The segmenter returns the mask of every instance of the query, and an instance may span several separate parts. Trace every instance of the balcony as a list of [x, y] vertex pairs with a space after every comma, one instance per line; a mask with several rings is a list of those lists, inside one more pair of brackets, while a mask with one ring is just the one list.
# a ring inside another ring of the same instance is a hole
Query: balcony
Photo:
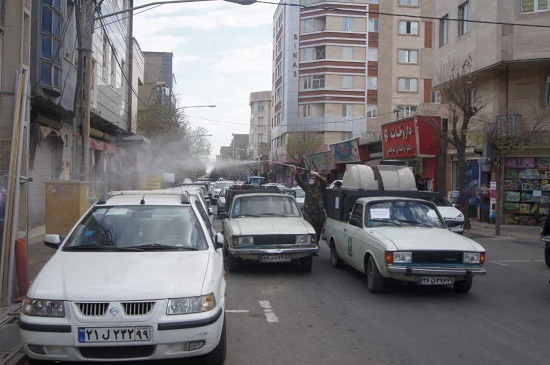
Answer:
[[499, 135], [513, 135], [517, 134], [518, 130], [518, 126], [520, 125], [522, 115], [516, 114], [510, 114], [508, 115], [502, 115], [496, 116], [495, 125], [495, 132]]

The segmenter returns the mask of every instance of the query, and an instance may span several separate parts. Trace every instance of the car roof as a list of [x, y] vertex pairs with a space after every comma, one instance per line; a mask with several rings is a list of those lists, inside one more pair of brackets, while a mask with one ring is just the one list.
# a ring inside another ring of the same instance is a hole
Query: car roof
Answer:
[[423, 199], [411, 198], [407, 197], [385, 196], [377, 196], [375, 197], [366, 197], [358, 198], [357, 201], [368, 203], [380, 201], [410, 201], [414, 202], [427, 203], [433, 205], [434, 205], [434, 203], [430, 201]]
[[107, 205], [111, 206], [124, 205], [168, 205], [166, 206], [188, 205], [193, 201], [199, 199], [194, 195], [189, 194], [182, 191], [143, 190], [145, 191], [133, 190], [135, 191], [115, 191], [108, 194], [105, 198], [101, 198], [95, 205]]
[[260, 196], [273, 197], [273, 196], [277, 197], [281, 196], [286, 197], [292, 197], [294, 196], [282, 193], [239, 193], [235, 195], [235, 199], [238, 198], [243, 197]]

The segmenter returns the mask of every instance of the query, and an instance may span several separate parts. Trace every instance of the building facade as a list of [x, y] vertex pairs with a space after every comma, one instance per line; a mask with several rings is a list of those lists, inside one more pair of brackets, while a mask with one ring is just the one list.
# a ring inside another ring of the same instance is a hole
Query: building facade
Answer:
[[[528, 128], [550, 108], [550, 49], [548, 45], [548, 29], [518, 25], [550, 24], [550, 9], [547, 1], [495, 0], [482, 0], [472, 1], [455, 0], [442, 2], [433, 2], [434, 16], [440, 19], [433, 38], [434, 47], [433, 64], [449, 67], [457, 62], [468, 62], [468, 73], [476, 75], [477, 81], [474, 94], [485, 106], [480, 113], [488, 121], [502, 127], [504, 132], [514, 131], [518, 128]], [[550, 150], [543, 145], [529, 146], [519, 151], [512, 152], [502, 161], [504, 168], [504, 222], [535, 224], [549, 213], [545, 204], [550, 203], [550, 186], [548, 182], [550, 166]], [[494, 206], [484, 193], [495, 179], [491, 144], [482, 140], [471, 143], [467, 151], [467, 169], [473, 177], [467, 181], [467, 192], [470, 196], [469, 200], [485, 211]], [[450, 184], [447, 190], [454, 190], [456, 186], [456, 167], [448, 171]], [[504, 23], [499, 25], [472, 23], [467, 20], [481, 20]], [[434, 86], [439, 83], [434, 66]], [[454, 160], [450, 150], [449, 164]], [[459, 19], [459, 22], [452, 22], [447, 19]]]
[[269, 158], [270, 144], [271, 104], [271, 91], [262, 91], [258, 92], [254, 92], [250, 94], [249, 102], [251, 114], [250, 125], [249, 142], [247, 154], [253, 160], [265, 160]]
[[[285, 148], [291, 135], [302, 132], [320, 135], [322, 144], [329, 144], [365, 136], [368, 130], [380, 133], [381, 125], [397, 118], [404, 118], [415, 114], [420, 104], [426, 102], [426, 90], [431, 90], [431, 22], [407, 17], [407, 15], [426, 15], [431, 11], [431, 1], [409, 0], [385, 1], [378, 5], [378, 0], [364, 0], [331, 2], [304, 0], [303, 7], [280, 6], [274, 14], [273, 45], [273, 112], [271, 136], [271, 159], [281, 161], [292, 161], [293, 156], [287, 156]], [[382, 16], [377, 12], [397, 13], [401, 16]]]
[[144, 58], [144, 76], [143, 85], [139, 86], [140, 104], [139, 109], [144, 109], [148, 106], [157, 102], [163, 105], [176, 106], [175, 93], [174, 95], [173, 53], [169, 52], [147, 52], [143, 52]]

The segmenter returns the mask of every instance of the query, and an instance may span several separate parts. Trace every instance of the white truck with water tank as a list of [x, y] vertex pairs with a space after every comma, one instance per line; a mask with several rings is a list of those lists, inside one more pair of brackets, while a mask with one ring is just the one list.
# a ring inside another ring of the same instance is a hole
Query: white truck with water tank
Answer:
[[417, 191], [413, 171], [405, 166], [381, 165], [377, 166], [355, 165], [348, 165], [342, 183], [342, 187], [338, 189], [327, 189], [325, 199], [327, 214], [325, 226], [326, 241], [331, 251], [331, 263], [333, 267], [341, 267], [344, 263], [366, 274], [368, 290], [375, 293], [382, 292], [390, 279], [422, 285], [452, 285], [455, 291], [464, 293], [470, 290], [474, 276], [484, 275], [485, 249], [475, 241], [449, 231], [443, 218], [435, 205], [429, 199], [438, 193]]

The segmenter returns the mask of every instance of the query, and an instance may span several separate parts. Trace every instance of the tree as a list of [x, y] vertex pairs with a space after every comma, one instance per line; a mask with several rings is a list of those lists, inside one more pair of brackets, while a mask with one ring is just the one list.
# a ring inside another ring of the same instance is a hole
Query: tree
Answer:
[[512, 151], [520, 151], [527, 148], [533, 148], [547, 146], [550, 132], [550, 110], [532, 107], [532, 112], [530, 116], [525, 118], [519, 115], [507, 115], [496, 118], [485, 126], [487, 141], [492, 145], [492, 157], [498, 194], [495, 208], [496, 214], [495, 235], [499, 236], [503, 213], [503, 200], [504, 191], [503, 187], [504, 159], [507, 154]]
[[314, 154], [323, 143], [322, 134], [318, 133], [310, 132], [301, 132], [289, 134], [287, 145], [287, 156], [297, 161], [301, 160], [306, 155]]
[[439, 112], [431, 115], [440, 115], [447, 120], [445, 127], [428, 118], [428, 122], [441, 137], [442, 143], [450, 145], [456, 149], [457, 165], [457, 187], [460, 192], [460, 208], [465, 218], [465, 228], [470, 229], [468, 202], [465, 195], [466, 182], [466, 150], [471, 142], [472, 131], [482, 124], [487, 120], [487, 116], [481, 114], [482, 110], [488, 105], [490, 100], [481, 98], [476, 91], [479, 83], [479, 76], [471, 71], [471, 54], [460, 64], [456, 61], [440, 67], [436, 73], [436, 85], [435, 89], [441, 91], [442, 105]]

